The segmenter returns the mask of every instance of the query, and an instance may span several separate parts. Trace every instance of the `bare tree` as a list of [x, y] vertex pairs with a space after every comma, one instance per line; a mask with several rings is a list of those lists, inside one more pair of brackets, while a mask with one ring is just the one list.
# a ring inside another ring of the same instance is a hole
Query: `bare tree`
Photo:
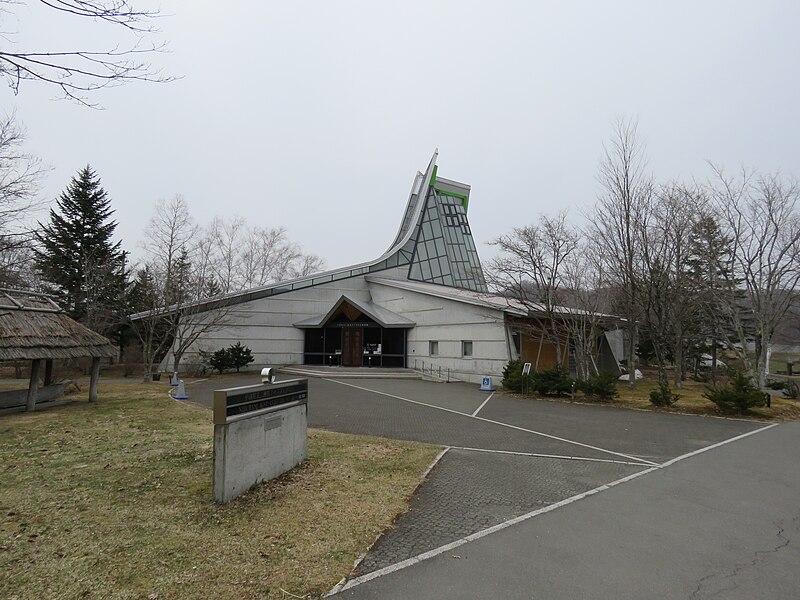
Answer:
[[513, 229], [510, 234], [496, 238], [490, 243], [500, 248], [500, 254], [492, 260], [489, 266], [487, 279], [492, 288], [526, 307], [529, 313], [536, 314], [539, 318], [529, 321], [531, 331], [551, 343], [555, 347], [557, 367], [563, 368], [568, 344], [566, 329], [563, 325], [564, 312], [561, 308], [560, 295], [565, 283], [565, 264], [578, 247], [578, 233], [568, 224], [565, 211], [552, 218], [542, 215], [538, 224]]
[[23, 129], [12, 114], [0, 119], [0, 251], [4, 251], [26, 243], [30, 236], [30, 227], [26, 220], [30, 213], [41, 204], [38, 198], [39, 182], [45, 171], [40, 160], [24, 151], [25, 134]]
[[29, 218], [42, 204], [38, 196], [40, 180], [45, 171], [38, 158], [24, 151], [25, 135], [22, 127], [11, 113], [0, 119], [0, 287], [23, 288], [32, 289], [37, 286], [37, 279], [32, 269], [33, 263], [30, 246], [32, 234]]
[[[759, 175], [743, 170], [738, 177], [730, 177], [719, 167], [713, 167], [716, 179], [709, 189], [725, 228], [725, 233], [732, 241], [730, 280], [723, 303], [738, 338], [735, 345], [741, 359], [760, 386], [765, 384], [769, 349], [777, 326], [785, 316], [796, 298], [800, 281], [800, 186], [796, 180], [776, 174]], [[749, 338], [746, 325], [748, 319], [752, 319], [754, 352], [752, 361], [748, 350]], [[744, 307], [740, 298], [738, 292], [744, 293]]]
[[325, 260], [320, 256], [313, 254], [301, 254], [289, 264], [289, 277], [296, 278], [304, 277], [322, 271], [325, 267]]
[[653, 199], [650, 208], [638, 222], [641, 254], [640, 271], [636, 273], [641, 307], [641, 317], [648, 331], [658, 365], [660, 386], [664, 394], [669, 394], [669, 382], [667, 372], [670, 354], [674, 367], [674, 383], [679, 389], [682, 385], [685, 349], [690, 326], [696, 316], [698, 304], [690, 263], [691, 247], [691, 234], [699, 218], [703, 197], [697, 190], [673, 183], [661, 187]]
[[256, 226], [248, 226], [243, 218], [235, 216], [229, 219], [217, 217], [204, 229], [198, 239], [195, 250], [198, 267], [207, 277], [213, 277], [221, 293], [228, 293], [261, 286], [287, 279], [306, 276], [324, 268], [324, 261], [316, 255], [304, 253], [299, 245], [290, 241], [284, 228], [271, 228]]
[[0, 288], [24, 289], [35, 291], [44, 291], [40, 284], [40, 280], [34, 268], [34, 255], [32, 250], [28, 245], [20, 244], [18, 238], [5, 241], [0, 235], [0, 244], [5, 246], [0, 251]]
[[[147, 61], [148, 56], [164, 49], [164, 43], [148, 43], [144, 40], [156, 32], [152, 22], [160, 15], [158, 11], [142, 10], [135, 7], [127, 0], [39, 0], [38, 5], [43, 9], [52, 9], [65, 17], [64, 21], [77, 17], [106, 24], [121, 30], [131, 39], [127, 45], [119, 44], [110, 49], [100, 50], [79, 47], [59, 50], [35, 50], [17, 49], [8, 42], [13, 39], [13, 34], [6, 32], [3, 38], [8, 45], [0, 50], [0, 73], [7, 81], [15, 94], [19, 92], [22, 81], [38, 81], [58, 88], [63, 96], [89, 106], [95, 106], [87, 101], [87, 94], [95, 90], [134, 80], [164, 82], [172, 79], [164, 76]], [[2, 12], [9, 13], [16, 5], [28, 3], [17, 0], [0, 0], [0, 4], [6, 7]]]
[[577, 376], [581, 379], [588, 379], [591, 375], [600, 373], [595, 359], [598, 349], [597, 342], [602, 330], [602, 326], [610, 320], [608, 304], [609, 299], [606, 290], [607, 283], [603, 269], [603, 263], [597, 255], [595, 244], [582, 238], [575, 252], [571, 254], [565, 262], [562, 287], [560, 291], [563, 316], [562, 320], [569, 333], [575, 353]]
[[150, 304], [134, 316], [133, 323], [143, 347], [146, 378], [157, 360], [169, 350], [172, 355], [173, 369], [178, 372], [183, 357], [203, 335], [229, 325], [232, 304], [222, 301], [215, 304], [214, 299], [243, 289], [268, 284], [289, 276], [302, 276], [322, 267], [322, 260], [315, 256], [303, 254], [298, 246], [288, 241], [284, 230], [247, 226], [244, 219], [235, 216], [230, 221], [217, 216], [206, 228], [197, 228], [190, 214], [188, 205], [182, 197], [177, 196], [167, 202], [159, 201], [147, 231], [145, 268], [139, 275], [147, 280], [140, 285], [150, 291], [142, 296], [150, 300]]
[[636, 324], [639, 317], [639, 293], [637, 271], [641, 254], [641, 239], [637, 232], [646, 218], [654, 189], [652, 177], [646, 172], [647, 163], [643, 145], [637, 136], [637, 124], [635, 120], [618, 120], [614, 125], [614, 133], [608, 146], [604, 146], [604, 154], [599, 167], [598, 179], [603, 189], [591, 218], [593, 222], [592, 235], [604, 264], [604, 269], [610, 280], [618, 289], [622, 298], [622, 311], [626, 320], [629, 383], [632, 388], [635, 384], [636, 348]]
[[182, 196], [176, 195], [168, 201], [159, 200], [145, 232], [146, 236], [143, 245], [146, 256], [144, 265], [138, 273], [142, 292], [141, 311], [135, 315], [131, 324], [142, 346], [144, 367], [143, 380], [147, 382], [153, 367], [179, 334], [181, 310], [184, 305], [191, 300], [192, 295], [188, 288], [188, 251], [196, 229], [187, 204]]
[[243, 237], [246, 233], [245, 220], [241, 217], [234, 217], [229, 221], [216, 216], [209, 227], [208, 234], [213, 241], [214, 258], [211, 262], [212, 273], [223, 294], [238, 289], [238, 277], [240, 249], [243, 242]]

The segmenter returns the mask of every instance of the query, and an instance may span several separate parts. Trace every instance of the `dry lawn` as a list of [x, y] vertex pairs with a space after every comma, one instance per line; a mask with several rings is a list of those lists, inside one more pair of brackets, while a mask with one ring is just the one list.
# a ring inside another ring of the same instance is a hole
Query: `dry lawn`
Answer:
[[[667, 408], [657, 408], [649, 400], [650, 391], [657, 388], [657, 383], [649, 379], [636, 382], [636, 387], [632, 390], [626, 382], [619, 382], [618, 388], [620, 396], [615, 401], [606, 403], [613, 406], [670, 412], [720, 416], [732, 416], [741, 417], [741, 415], [726, 415], [718, 410], [715, 404], [704, 398], [703, 394], [706, 390], [706, 384], [694, 381], [685, 381], [681, 390], [673, 388], [673, 392], [680, 395], [678, 402]], [[800, 419], [800, 402], [772, 396], [771, 407], [753, 408], [743, 418], [778, 420], [791, 420]]]
[[432, 446], [310, 430], [308, 461], [278, 480], [263, 484], [227, 506], [211, 502], [212, 430], [210, 411], [167, 399], [164, 386], [114, 385], [100, 387], [101, 400], [96, 405], [83, 401], [37, 413], [0, 416], [0, 598], [261, 598], [320, 597], [351, 570], [354, 561], [404, 509], [423, 472], [439, 450]]

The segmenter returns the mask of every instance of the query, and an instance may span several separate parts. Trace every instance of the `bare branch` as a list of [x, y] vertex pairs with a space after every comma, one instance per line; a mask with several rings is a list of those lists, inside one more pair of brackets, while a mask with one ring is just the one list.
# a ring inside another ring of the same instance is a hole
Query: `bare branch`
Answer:
[[[144, 37], [158, 32], [152, 25], [152, 21], [161, 15], [158, 11], [137, 10], [126, 0], [39, 0], [41, 4], [62, 14], [104, 22], [122, 28], [135, 37], [133, 43], [125, 47], [118, 45], [114, 49], [104, 51], [83, 49], [56, 51], [12, 51], [0, 47], [0, 76], [4, 76], [15, 94], [19, 93], [22, 81], [36, 81], [57, 87], [64, 98], [70, 99], [90, 107], [97, 107], [96, 103], [90, 103], [88, 97], [90, 92], [131, 81], [168, 82], [175, 78], [162, 75], [161, 71], [153, 67], [144, 57], [165, 51], [166, 43], [144, 44]], [[10, 0], [0, 0], [1, 4], [12, 5], [17, 3]]]

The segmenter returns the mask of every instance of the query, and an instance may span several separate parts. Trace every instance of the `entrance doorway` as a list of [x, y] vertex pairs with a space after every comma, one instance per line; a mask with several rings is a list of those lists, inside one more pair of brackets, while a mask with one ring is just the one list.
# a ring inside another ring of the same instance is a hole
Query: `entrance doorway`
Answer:
[[362, 366], [363, 356], [363, 328], [359, 327], [344, 327], [342, 335], [342, 366], [357, 367]]

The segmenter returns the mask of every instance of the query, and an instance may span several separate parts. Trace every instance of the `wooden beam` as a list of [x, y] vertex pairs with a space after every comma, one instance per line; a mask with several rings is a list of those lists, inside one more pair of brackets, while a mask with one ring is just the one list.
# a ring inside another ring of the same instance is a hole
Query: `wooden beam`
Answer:
[[89, 389], [89, 401], [94, 403], [97, 399], [97, 387], [99, 378], [100, 364], [100, 357], [96, 357], [92, 359], [91, 372], [90, 384]]
[[48, 358], [45, 362], [45, 367], [44, 382], [43, 384], [45, 387], [51, 385], [53, 382], [53, 360]]
[[29, 386], [26, 401], [26, 412], [34, 412], [37, 398], [39, 380], [39, 376], [41, 363], [41, 359], [34, 359], [31, 364], [31, 370]]

